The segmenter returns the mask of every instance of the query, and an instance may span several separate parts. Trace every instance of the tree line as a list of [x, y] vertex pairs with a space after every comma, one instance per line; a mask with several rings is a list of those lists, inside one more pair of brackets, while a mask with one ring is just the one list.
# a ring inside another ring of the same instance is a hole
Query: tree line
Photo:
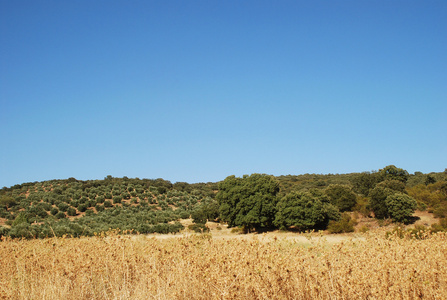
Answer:
[[205, 223], [209, 220], [227, 223], [231, 227], [240, 227], [246, 232], [278, 229], [298, 231], [328, 229], [332, 232], [352, 232], [354, 223], [349, 213], [355, 211], [365, 216], [405, 223], [412, 222], [415, 209], [431, 211], [444, 225], [447, 214], [447, 172], [425, 174], [418, 172], [411, 174], [404, 170], [391, 165], [377, 171], [346, 174], [332, 174], [322, 175], [314, 174], [275, 176], [263, 174], [245, 175], [241, 177], [229, 176], [221, 182], [191, 184], [184, 182], [172, 183], [163, 179], [116, 178], [109, 175], [102, 180], [81, 181], [73, 178], [21, 184], [0, 190], [0, 217], [4, 224], [0, 226], [0, 235], [30, 238], [69, 235], [75, 236], [92, 235], [112, 229], [136, 233], [177, 232], [184, 228], [178, 221], [192, 217], [195, 223], [191, 229], [199, 231], [207, 230]]
[[[329, 228], [335, 232], [353, 231], [353, 222], [346, 212], [357, 211], [365, 216], [391, 220], [398, 223], [410, 223], [413, 219], [413, 214], [416, 209], [425, 210], [429, 205], [432, 212], [436, 212], [436, 217], [446, 218], [447, 196], [447, 172], [431, 175], [415, 174], [422, 183], [416, 181], [407, 171], [390, 164], [376, 172], [368, 172], [338, 176], [329, 176], [307, 175], [305, 180], [300, 181], [297, 177], [289, 176], [289, 181], [285, 181], [283, 177], [279, 180], [273, 176], [262, 174], [246, 175], [240, 178], [233, 176], [229, 176], [219, 184], [219, 191], [216, 196], [219, 203], [219, 209], [220, 217], [231, 226], [240, 226], [246, 231], [259, 231], [279, 228], [298, 231], [325, 229]], [[281, 189], [281, 180], [286, 182], [287, 189]], [[407, 185], [410, 178], [412, 178], [412, 186]], [[329, 179], [336, 183], [326, 183]], [[426, 198], [420, 197], [422, 193]]]

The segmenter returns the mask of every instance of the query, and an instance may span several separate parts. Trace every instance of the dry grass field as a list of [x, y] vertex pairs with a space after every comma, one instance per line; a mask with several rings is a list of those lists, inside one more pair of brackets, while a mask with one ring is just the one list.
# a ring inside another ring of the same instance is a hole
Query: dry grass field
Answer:
[[447, 235], [435, 234], [422, 239], [400, 238], [386, 238], [383, 231], [371, 231], [353, 239], [346, 235], [334, 241], [314, 235], [301, 235], [300, 239], [290, 238], [290, 234], [250, 235], [240, 238], [227, 238], [211, 234], [180, 236], [173, 238], [159, 238], [147, 236], [122, 236], [113, 234], [88, 238], [55, 238], [39, 240], [4, 240], [0, 242], [0, 299], [324, 299], [447, 299]]

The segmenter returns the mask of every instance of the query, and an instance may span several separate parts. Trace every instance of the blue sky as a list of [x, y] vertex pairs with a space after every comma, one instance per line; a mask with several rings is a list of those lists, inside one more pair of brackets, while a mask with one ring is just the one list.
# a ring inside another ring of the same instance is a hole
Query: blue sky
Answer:
[[447, 1], [439, 1], [260, 1], [195, 1], [47, 1], [0, 1], [0, 187], [29, 182], [74, 177], [78, 179], [101, 179], [108, 175], [116, 177], [161, 178], [172, 181], [203, 182], [223, 180], [226, 176], [259, 173], [278, 175], [313, 173], [321, 174], [372, 171], [393, 164], [410, 172], [441, 172], [447, 167]]

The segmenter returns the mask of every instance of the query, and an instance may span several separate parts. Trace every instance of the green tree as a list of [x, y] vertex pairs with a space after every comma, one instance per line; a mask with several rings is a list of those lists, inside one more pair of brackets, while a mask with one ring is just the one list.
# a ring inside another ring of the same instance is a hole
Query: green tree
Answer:
[[401, 181], [397, 180], [384, 180], [376, 185], [376, 187], [388, 188], [394, 191], [402, 193], [406, 193], [405, 190], [405, 183]]
[[23, 223], [28, 224], [29, 224], [28, 214], [24, 212], [20, 212], [14, 220], [12, 224], [12, 228], [13, 227]]
[[69, 205], [63, 202], [60, 203], [56, 206], [58, 207], [60, 211], [64, 212], [68, 210], [69, 206]]
[[392, 195], [396, 193], [397, 192], [389, 188], [380, 186], [376, 186], [373, 190], [370, 191], [369, 196], [370, 200], [369, 201], [369, 207], [374, 214], [375, 218], [381, 219], [388, 218], [389, 216], [388, 210], [385, 201], [387, 197]]
[[219, 184], [219, 190], [216, 196], [219, 204], [219, 209], [222, 220], [228, 222], [229, 227], [237, 226], [241, 226], [250, 231], [253, 229], [257, 230], [272, 227], [276, 211], [276, 205], [278, 201], [277, 194], [279, 191], [279, 184], [273, 176], [262, 174], [253, 174], [249, 176], [245, 175], [241, 178], [230, 176]]
[[436, 183], [436, 180], [432, 175], [428, 174], [425, 179], [424, 184], [425, 182], [425, 185], [433, 184]]
[[351, 183], [355, 192], [361, 194], [365, 196], [367, 196], [372, 189], [374, 188], [377, 183], [381, 181], [381, 177], [379, 173], [375, 172], [372, 173], [368, 172], [362, 172], [364, 173], [359, 173], [354, 175], [351, 180]]
[[386, 197], [385, 202], [389, 215], [394, 222], [400, 222], [405, 223], [409, 221], [415, 210], [417, 206], [417, 203], [415, 199], [405, 194], [401, 193], [395, 193]]
[[330, 220], [337, 220], [340, 218], [340, 214], [337, 208], [328, 202], [328, 198], [323, 195], [305, 191], [294, 191], [282, 197], [277, 206], [278, 211], [275, 218], [275, 225], [283, 229], [294, 227], [302, 231], [312, 229], [324, 229]]
[[214, 221], [215, 220], [219, 217], [219, 204], [217, 200], [207, 197], [192, 211], [191, 216], [193, 218], [193, 222], [196, 223], [200, 223], [204, 224], [208, 220]]
[[77, 214], [77, 212], [75, 208], [73, 207], [69, 207], [67, 211], [68, 216], [76, 216]]
[[330, 202], [338, 208], [342, 212], [347, 211], [351, 211], [356, 204], [356, 200], [357, 196], [352, 190], [350, 186], [346, 185], [336, 184], [332, 184], [325, 189], [325, 193], [328, 197]]
[[[390, 218], [396, 222], [407, 222], [409, 221], [417, 206], [417, 203], [415, 199], [403, 192], [399, 191], [399, 189], [393, 189], [389, 188], [386, 184], [378, 184], [371, 192], [369, 196], [370, 197], [370, 201], [369, 205], [371, 210], [373, 211], [376, 218], [381, 219], [386, 218]], [[394, 186], [393, 181], [387, 181], [392, 183], [388, 186]]]
[[13, 197], [9, 196], [0, 195], [0, 206], [4, 206], [8, 209], [16, 205], [17, 205], [17, 203], [15, 199]]
[[398, 180], [404, 182], [408, 181], [409, 173], [405, 170], [397, 167], [393, 165], [388, 165], [390, 166], [387, 166], [383, 169], [379, 170], [379, 174], [381, 174], [385, 180]]

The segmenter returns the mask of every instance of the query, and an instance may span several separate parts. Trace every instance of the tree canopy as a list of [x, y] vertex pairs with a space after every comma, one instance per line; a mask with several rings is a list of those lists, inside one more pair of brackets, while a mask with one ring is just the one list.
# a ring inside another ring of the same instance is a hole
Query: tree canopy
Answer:
[[325, 189], [325, 193], [329, 199], [330, 202], [337, 207], [341, 212], [347, 211], [351, 211], [356, 204], [356, 194], [352, 190], [350, 186], [337, 184], [338, 185], [331, 185]]
[[409, 173], [405, 170], [397, 167], [393, 165], [390, 165], [378, 171], [383, 176], [385, 180], [398, 180], [404, 182], [408, 181]]
[[253, 229], [258, 230], [271, 227], [275, 218], [277, 199], [277, 195], [279, 191], [279, 184], [273, 176], [262, 174], [253, 174], [249, 176], [245, 175], [241, 178], [233, 176], [229, 176], [219, 184], [219, 190], [216, 196], [220, 206], [219, 208], [222, 220], [228, 222], [229, 227], [238, 226], [243, 227], [249, 231]]
[[297, 192], [292, 192], [283, 197], [278, 204], [278, 212], [275, 219], [275, 225], [283, 229], [287, 229], [293, 226], [299, 230], [318, 229], [325, 228], [330, 220], [337, 220], [341, 217], [339, 211], [336, 207], [329, 203], [328, 198], [321, 194], [304, 191]]

